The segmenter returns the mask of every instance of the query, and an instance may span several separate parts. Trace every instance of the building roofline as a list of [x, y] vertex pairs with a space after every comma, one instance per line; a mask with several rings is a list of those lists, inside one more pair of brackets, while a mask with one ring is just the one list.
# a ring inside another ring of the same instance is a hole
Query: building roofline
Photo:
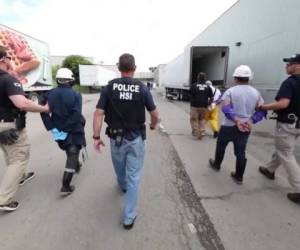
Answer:
[[202, 31], [185, 46], [185, 47], [193, 42], [199, 35], [203, 33], [207, 30], [213, 25], [226, 14], [236, 5], [242, 0], [238, 0], [227, 9], [218, 17], [212, 22]]

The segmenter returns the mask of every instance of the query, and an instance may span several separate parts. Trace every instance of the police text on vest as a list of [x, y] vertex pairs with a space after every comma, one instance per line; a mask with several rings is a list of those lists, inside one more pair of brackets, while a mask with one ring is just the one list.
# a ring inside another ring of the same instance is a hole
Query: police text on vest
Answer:
[[139, 93], [140, 89], [140, 86], [138, 85], [122, 84], [118, 83], [114, 83], [113, 86], [113, 90], [118, 90], [119, 92], [120, 101], [121, 100], [132, 100], [132, 93]]

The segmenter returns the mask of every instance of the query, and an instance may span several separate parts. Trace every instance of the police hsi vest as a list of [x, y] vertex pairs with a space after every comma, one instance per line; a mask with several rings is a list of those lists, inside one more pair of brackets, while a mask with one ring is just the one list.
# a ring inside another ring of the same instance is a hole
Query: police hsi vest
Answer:
[[206, 107], [209, 105], [209, 89], [210, 87], [205, 83], [200, 83], [198, 82], [193, 84], [191, 90], [192, 94], [191, 101], [192, 106]]
[[105, 121], [109, 127], [114, 128], [123, 128], [129, 130], [139, 129], [143, 127], [145, 122], [145, 108], [141, 91], [142, 83], [132, 78], [118, 78], [110, 81], [107, 87], [108, 89], [108, 96], [109, 100], [108, 105], [105, 111]]

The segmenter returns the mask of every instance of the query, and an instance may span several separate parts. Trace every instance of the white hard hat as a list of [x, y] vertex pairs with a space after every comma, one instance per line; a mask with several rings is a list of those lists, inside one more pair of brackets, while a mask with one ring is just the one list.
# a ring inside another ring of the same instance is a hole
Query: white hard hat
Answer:
[[212, 81], [208, 80], [207, 79], [206, 83], [208, 86], [212, 86], [213, 85]]
[[254, 78], [253, 77], [253, 73], [250, 67], [246, 65], [242, 65], [238, 66], [235, 70], [233, 74], [233, 77], [246, 77], [250, 79]]
[[61, 68], [59, 69], [58, 70], [56, 75], [56, 79], [67, 79], [74, 80], [73, 74], [71, 70], [67, 68]]

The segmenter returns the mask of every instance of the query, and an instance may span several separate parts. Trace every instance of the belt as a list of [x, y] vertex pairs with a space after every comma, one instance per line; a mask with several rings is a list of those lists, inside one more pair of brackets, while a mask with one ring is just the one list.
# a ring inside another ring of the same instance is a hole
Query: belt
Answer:
[[286, 122], [278, 120], [277, 121], [281, 123], [287, 124], [295, 126], [296, 129], [300, 129], [300, 119], [297, 119], [297, 120], [291, 123], [292, 122]]
[[277, 117], [277, 121], [278, 121], [282, 123], [293, 124], [299, 122], [299, 118], [293, 113], [288, 113], [290, 114], [279, 114]]
[[7, 122], [13, 122], [16, 120], [13, 118], [5, 118], [1, 119], [0, 117], [0, 122], [6, 123]]

